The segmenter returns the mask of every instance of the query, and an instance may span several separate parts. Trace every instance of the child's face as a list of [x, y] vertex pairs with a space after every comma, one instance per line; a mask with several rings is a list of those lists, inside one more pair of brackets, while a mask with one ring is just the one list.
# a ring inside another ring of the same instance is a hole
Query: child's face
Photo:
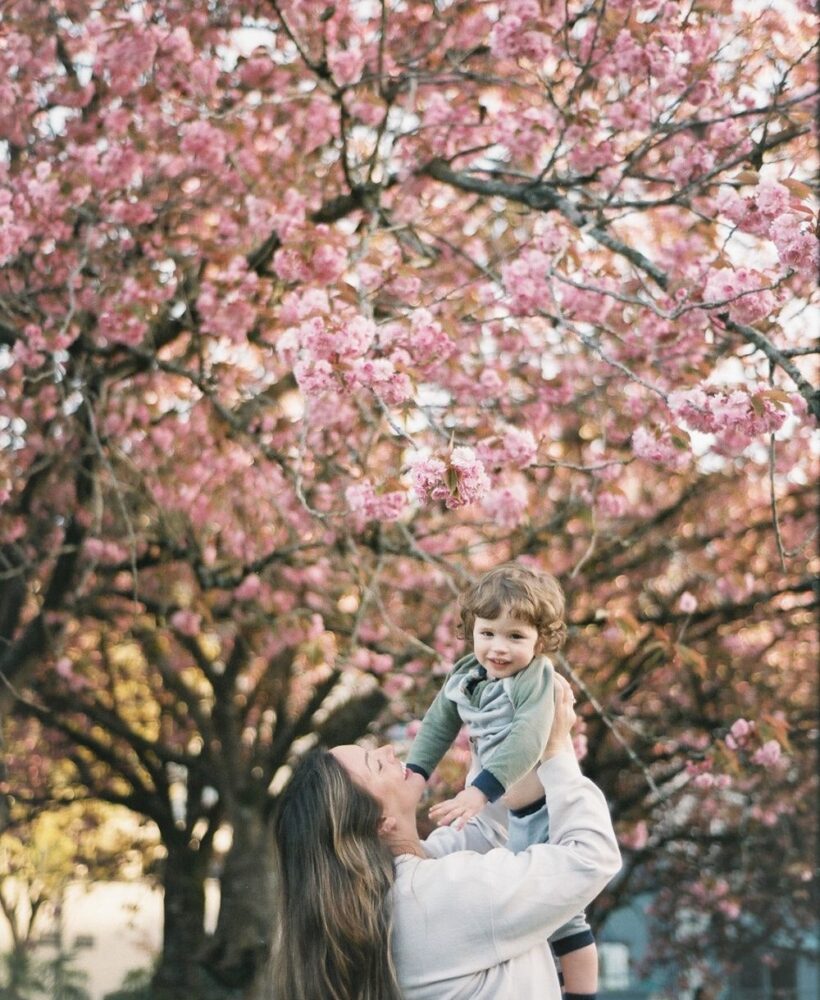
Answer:
[[476, 618], [473, 629], [473, 650], [478, 661], [487, 671], [489, 677], [496, 679], [511, 676], [519, 672], [529, 665], [535, 654], [538, 638], [537, 629], [527, 621], [503, 614], [494, 619]]

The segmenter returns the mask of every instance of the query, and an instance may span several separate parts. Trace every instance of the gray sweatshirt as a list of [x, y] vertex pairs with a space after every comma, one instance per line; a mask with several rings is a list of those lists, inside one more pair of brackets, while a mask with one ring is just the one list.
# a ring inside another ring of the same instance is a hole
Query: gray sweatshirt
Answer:
[[400, 985], [406, 1000], [561, 1000], [555, 965], [546, 938], [598, 895], [619, 869], [620, 857], [606, 802], [600, 790], [581, 773], [573, 754], [563, 752], [540, 766], [538, 772], [546, 794], [550, 820], [550, 843], [534, 845], [516, 855], [506, 849], [505, 810], [498, 804], [490, 805], [460, 832], [443, 826], [423, 843], [429, 859], [408, 855], [397, 856], [393, 894], [394, 910], [393, 951]]

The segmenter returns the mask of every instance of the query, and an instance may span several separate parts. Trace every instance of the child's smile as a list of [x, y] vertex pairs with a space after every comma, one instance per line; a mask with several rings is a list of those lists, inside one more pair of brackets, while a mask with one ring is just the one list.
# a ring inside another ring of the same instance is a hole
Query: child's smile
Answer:
[[476, 658], [491, 678], [497, 679], [515, 674], [527, 667], [534, 657], [538, 639], [537, 628], [528, 622], [503, 613], [499, 617], [490, 619], [476, 617], [473, 630], [473, 647]]

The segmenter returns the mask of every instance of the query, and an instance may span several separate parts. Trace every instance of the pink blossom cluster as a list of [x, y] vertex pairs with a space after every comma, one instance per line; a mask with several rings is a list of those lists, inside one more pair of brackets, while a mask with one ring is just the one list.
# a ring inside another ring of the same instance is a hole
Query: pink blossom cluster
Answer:
[[118, 563], [128, 561], [129, 553], [127, 546], [93, 537], [87, 537], [84, 542], [84, 552], [90, 560], [106, 563]]
[[327, 360], [299, 359], [293, 367], [293, 373], [299, 387], [306, 396], [317, 396], [339, 388], [339, 384], [333, 367]]
[[725, 738], [725, 742], [728, 748], [732, 750], [736, 750], [745, 746], [754, 730], [754, 722], [750, 722], [743, 718], [739, 718], [734, 722]]
[[781, 403], [770, 395], [766, 387], [758, 387], [756, 391], [698, 386], [694, 388], [671, 393], [669, 397], [669, 407], [673, 416], [691, 428], [702, 432], [720, 434], [725, 444], [741, 451], [756, 436], [778, 430], [783, 424], [787, 415]]
[[371, 481], [365, 479], [360, 482], [348, 486], [345, 491], [345, 495], [349, 508], [354, 515], [359, 515], [363, 521], [375, 520], [380, 521], [395, 521], [401, 517], [406, 507], [408, 497], [404, 491], [388, 491], [377, 493]]
[[705, 307], [728, 312], [731, 319], [739, 323], [750, 324], [758, 320], [771, 315], [778, 303], [774, 292], [765, 286], [769, 283], [759, 272], [743, 267], [734, 269], [728, 268], [709, 269], [703, 293]]
[[259, 575], [255, 573], [251, 573], [246, 576], [240, 584], [234, 590], [234, 596], [237, 600], [244, 601], [249, 601], [254, 600], [260, 597], [264, 591], [265, 587]]
[[804, 204], [781, 183], [767, 180], [761, 182], [750, 196], [742, 197], [733, 187], [723, 188], [716, 199], [716, 209], [743, 231], [774, 242], [782, 263], [806, 276], [816, 276], [820, 255], [817, 236], [812, 232], [812, 223]]
[[471, 447], [455, 447], [445, 459], [433, 456], [417, 460], [413, 466], [413, 487], [416, 497], [422, 502], [443, 501], [448, 509], [456, 509], [480, 500], [490, 488], [490, 482], [482, 463]]
[[99, 52], [100, 60], [108, 74], [112, 94], [122, 97], [130, 94], [139, 86], [141, 77], [152, 69], [157, 52], [159, 31], [152, 26], [141, 25], [131, 22], [119, 34], [106, 45], [101, 46]]
[[519, 316], [528, 315], [550, 307], [551, 295], [548, 280], [548, 274], [552, 265], [552, 259], [541, 250], [531, 249], [523, 251], [514, 261], [503, 264], [501, 270], [502, 280], [509, 299], [510, 313]]
[[654, 433], [643, 427], [639, 427], [633, 432], [631, 442], [633, 452], [637, 457], [668, 468], [677, 471], [685, 466], [689, 458], [689, 453], [674, 442], [666, 432]]
[[182, 126], [182, 138], [180, 149], [188, 159], [190, 169], [195, 172], [206, 172], [219, 173], [230, 148], [227, 133], [205, 121], [195, 121]]
[[172, 614], [170, 620], [171, 625], [181, 634], [189, 637], [193, 637], [197, 635], [201, 627], [202, 621], [201, 615], [189, 609], [180, 609]]
[[394, 660], [390, 655], [378, 653], [364, 647], [357, 647], [350, 657], [351, 665], [362, 671], [371, 672], [380, 675], [388, 674], [394, 667]]
[[482, 508], [491, 522], [506, 530], [510, 530], [519, 526], [526, 515], [529, 500], [526, 484], [518, 479], [517, 481], [490, 490], [482, 499]]
[[274, 213], [272, 219], [272, 225], [280, 239], [284, 242], [304, 223], [306, 212], [306, 200], [303, 194], [295, 188], [288, 188], [285, 192], [277, 209]]
[[512, 425], [505, 425], [497, 434], [480, 441], [477, 447], [477, 455], [486, 467], [509, 466], [522, 469], [532, 464], [536, 457], [538, 446], [532, 433], [528, 428], [519, 428]]
[[402, 674], [394, 674], [388, 675], [382, 685], [382, 689], [387, 697], [391, 699], [397, 699], [406, 694], [414, 687], [414, 683], [413, 678]]
[[693, 779], [693, 785], [697, 788], [702, 789], [709, 789], [713, 788], [720, 789], [725, 789], [731, 786], [732, 783], [731, 776], [724, 774], [715, 775], [710, 772], [702, 772]]
[[581, 174], [587, 174], [611, 165], [618, 160], [618, 152], [613, 142], [607, 138], [598, 130], [590, 130], [588, 126], [572, 125], [567, 129], [565, 138], [571, 148], [567, 158], [568, 163], [573, 170]]
[[647, 845], [649, 838], [648, 828], [647, 823], [643, 820], [639, 820], [630, 831], [620, 832], [618, 836], [619, 842], [624, 848], [632, 850], [641, 850]]
[[770, 769], [779, 763], [781, 759], [781, 749], [780, 745], [777, 741], [772, 739], [767, 741], [759, 748], [755, 752], [752, 757], [752, 762], [765, 768]]
[[562, 283], [560, 287], [560, 299], [562, 307], [573, 319], [593, 323], [603, 323], [617, 302], [608, 292], [617, 290], [618, 282], [605, 276], [592, 278], [588, 277], [582, 270], [573, 280], [588, 287], [576, 287], [576, 284]]
[[510, 151], [518, 161], [539, 155], [543, 148], [553, 140], [558, 126], [559, 119], [557, 113], [550, 107], [529, 107], [521, 113], [501, 115], [497, 121], [495, 133], [497, 141]]
[[202, 318], [202, 331], [229, 340], [236, 344], [242, 343], [256, 322], [257, 314], [254, 301], [259, 279], [256, 273], [248, 269], [245, 257], [234, 257], [221, 272], [202, 282], [197, 300], [197, 309]]
[[456, 346], [429, 310], [421, 308], [412, 311], [409, 326], [399, 322], [390, 322], [379, 329], [379, 341], [395, 364], [407, 367], [419, 367], [428, 368], [444, 361], [455, 352]]
[[445, 332], [440, 324], [427, 309], [417, 309], [412, 312], [409, 332], [405, 342], [414, 362], [422, 366], [444, 361], [455, 352], [456, 346]]
[[678, 604], [680, 610], [685, 614], [691, 614], [698, 608], [698, 602], [696, 597], [689, 591], [684, 591], [680, 596]]
[[322, 147], [336, 136], [339, 126], [337, 108], [330, 98], [320, 93], [316, 93], [308, 103], [304, 113], [304, 141], [303, 154], [306, 155]]
[[347, 86], [360, 78], [365, 65], [365, 53], [358, 48], [348, 48], [346, 49], [339, 49], [329, 52], [327, 56], [327, 61], [334, 80], [339, 86]]
[[816, 279], [820, 265], [820, 241], [813, 231], [811, 220], [793, 213], [784, 213], [772, 222], [769, 228], [769, 236], [777, 248], [780, 260], [786, 266], [807, 277]]
[[372, 390], [383, 402], [390, 406], [399, 406], [408, 401], [413, 395], [413, 387], [409, 376], [405, 373], [397, 370], [389, 358], [361, 358], [355, 360], [350, 367], [347, 383], [348, 388], [360, 387]]
[[300, 345], [311, 357], [332, 360], [349, 360], [363, 356], [368, 351], [375, 337], [375, 326], [371, 319], [358, 315], [341, 322], [316, 318], [307, 321], [301, 325], [299, 332]]
[[508, 0], [502, 8], [503, 12], [493, 27], [490, 34], [490, 45], [493, 56], [497, 58], [523, 58], [536, 63], [543, 62], [553, 50], [554, 46], [551, 34], [542, 29], [547, 26], [541, 23], [541, 10], [538, 0]]
[[10, 190], [0, 188], [0, 265], [4, 264], [18, 253], [32, 233], [32, 226], [26, 221], [26, 217], [29, 213], [29, 207], [18, 198], [14, 198]]
[[683, 186], [707, 173], [716, 163], [716, 153], [708, 145], [693, 138], [680, 136], [675, 145], [675, 151], [666, 168], [671, 176], [679, 186]]
[[629, 504], [626, 497], [623, 493], [609, 490], [605, 490], [598, 493], [595, 499], [595, 506], [598, 512], [605, 517], [621, 517], [626, 514], [629, 508]]

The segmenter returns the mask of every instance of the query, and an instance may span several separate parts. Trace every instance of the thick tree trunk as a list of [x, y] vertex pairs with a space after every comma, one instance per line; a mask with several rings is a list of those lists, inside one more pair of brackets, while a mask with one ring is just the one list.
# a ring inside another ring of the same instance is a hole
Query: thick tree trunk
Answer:
[[203, 955], [203, 960], [212, 976], [228, 987], [246, 990], [259, 978], [267, 959], [273, 915], [273, 863], [271, 834], [264, 816], [265, 802], [239, 805], [233, 817], [233, 843], [227, 855], [220, 882], [221, 890], [219, 915], [216, 930]]
[[152, 983], [152, 1000], [225, 1000], [230, 994], [210, 978], [201, 963], [200, 958], [205, 938], [204, 924], [205, 902], [204, 886], [207, 858], [183, 845], [169, 846], [163, 878], [164, 908], [163, 946], [159, 964]]

